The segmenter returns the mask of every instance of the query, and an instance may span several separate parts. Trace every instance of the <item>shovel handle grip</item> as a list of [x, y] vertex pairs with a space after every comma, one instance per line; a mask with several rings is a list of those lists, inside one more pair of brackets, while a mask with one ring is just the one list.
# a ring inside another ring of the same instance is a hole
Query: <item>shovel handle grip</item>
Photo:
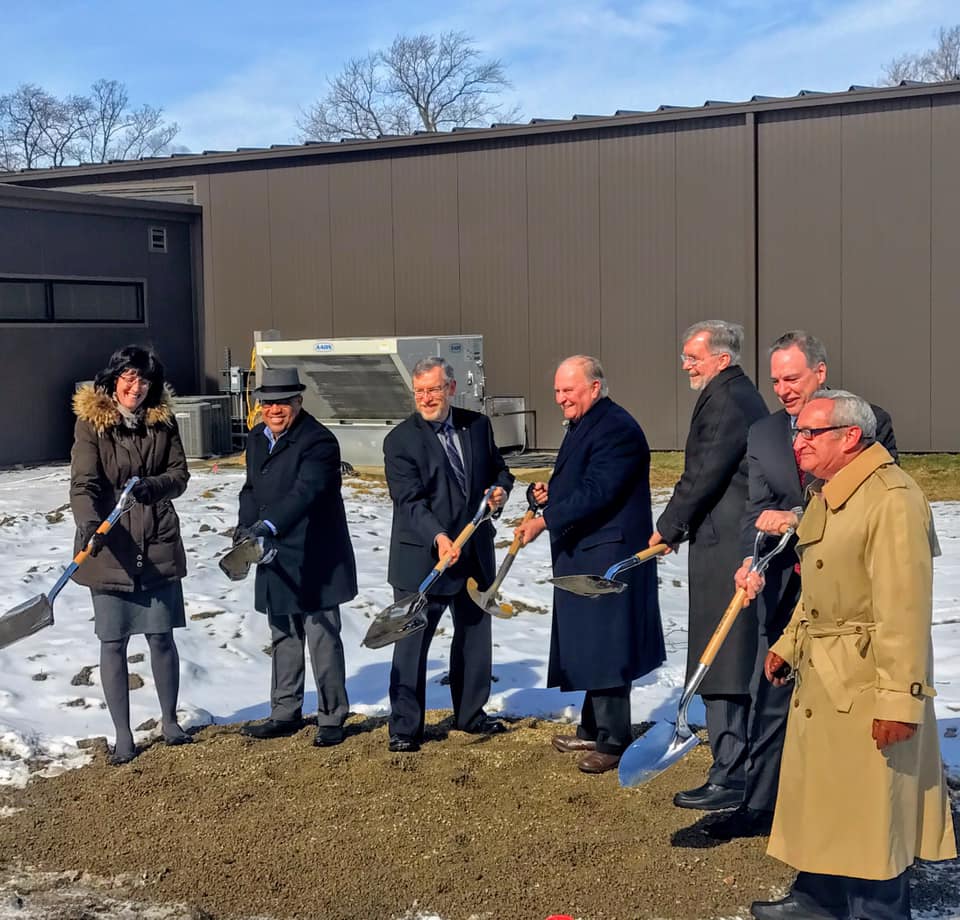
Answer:
[[[92, 537], [81, 551], [73, 558], [73, 563], [78, 566], [84, 562], [90, 555], [92, 543]], [[94, 534], [105, 535], [113, 528], [113, 523], [108, 519], [101, 522]]]
[[671, 548], [666, 544], [657, 544], [643, 551], [636, 553], [634, 558], [641, 563], [646, 561], [656, 556], [661, 555], [668, 551]]
[[[521, 546], [521, 537], [518, 533], [514, 538], [508, 550], [508, 555], [513, 556], [517, 555]], [[519, 526], [521, 526], [533, 519], [536, 514], [535, 510], [531, 508], [524, 515]]]
[[746, 589], [738, 589], [725, 611], [699, 660], [700, 665], [710, 667], [747, 599]]
[[[456, 538], [453, 543], [454, 549], [460, 549], [470, 538], [476, 529], [476, 525], [472, 522], [469, 522]], [[438, 575], [444, 571], [449, 563], [449, 553], [441, 557], [433, 568], [433, 572]]]

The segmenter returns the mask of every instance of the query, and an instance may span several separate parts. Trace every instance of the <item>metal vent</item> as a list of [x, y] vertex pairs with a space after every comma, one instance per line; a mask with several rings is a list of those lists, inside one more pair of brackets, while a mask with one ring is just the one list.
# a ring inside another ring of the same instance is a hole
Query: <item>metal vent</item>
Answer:
[[167, 231], [165, 227], [152, 227], [148, 228], [148, 251], [167, 253]]

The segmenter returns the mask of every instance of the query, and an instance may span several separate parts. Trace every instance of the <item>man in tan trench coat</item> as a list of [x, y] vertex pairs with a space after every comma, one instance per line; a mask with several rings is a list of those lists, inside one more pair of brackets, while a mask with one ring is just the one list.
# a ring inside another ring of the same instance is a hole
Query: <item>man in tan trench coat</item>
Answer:
[[[930, 507], [918, 486], [874, 439], [877, 423], [868, 402], [843, 391], [818, 391], [800, 414], [796, 434], [799, 466], [824, 482], [811, 499], [797, 531], [802, 583], [801, 599], [781, 639], [772, 646], [765, 661], [765, 675], [777, 685], [795, 677], [776, 806], [768, 853], [800, 870], [789, 896], [779, 901], [753, 903], [751, 911], [760, 920], [795, 918], [869, 918], [873, 920], [906, 920], [910, 917], [908, 869], [916, 858], [939, 860], [956, 858], [956, 847], [943, 775], [933, 701], [931, 624], [932, 608], [932, 557], [938, 554]], [[752, 595], [761, 582], [751, 575], [747, 588]]]

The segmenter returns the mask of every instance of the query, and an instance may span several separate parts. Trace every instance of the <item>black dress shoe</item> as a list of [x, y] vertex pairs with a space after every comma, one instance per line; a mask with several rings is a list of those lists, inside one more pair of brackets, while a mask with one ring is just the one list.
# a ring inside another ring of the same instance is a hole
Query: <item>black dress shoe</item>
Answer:
[[344, 739], [344, 732], [342, 727], [338, 726], [319, 726], [313, 744], [319, 747], [335, 746], [341, 743]]
[[420, 750], [420, 743], [414, 739], [402, 736], [394, 735], [390, 737], [388, 747], [389, 751], [395, 753], [412, 753]]
[[465, 733], [481, 735], [492, 735], [504, 733], [508, 731], [507, 726], [500, 720], [485, 716], [464, 729]]
[[743, 790], [730, 788], [708, 782], [695, 789], [678, 792], [674, 797], [674, 805], [678, 807], [696, 809], [704, 811], [717, 811], [733, 809], [740, 805], [743, 799]]
[[791, 894], [784, 898], [776, 901], [756, 901], [752, 903], [750, 908], [752, 916], [758, 920], [838, 920], [838, 915], [821, 908], [807, 898], [799, 901]]
[[259, 740], [291, 736], [299, 732], [303, 725], [302, 719], [284, 720], [278, 720], [268, 719], [262, 723], [245, 725], [240, 730], [241, 734]]
[[773, 813], [765, 810], [756, 810], [741, 804], [736, 810], [706, 827], [704, 831], [707, 836], [719, 840], [729, 840], [737, 838], [746, 838], [762, 836], [769, 836], [772, 827]]
[[109, 765], [114, 766], [120, 766], [132, 762], [138, 755], [138, 751], [136, 750], [119, 753], [112, 752], [107, 759]]
[[554, 749], [562, 753], [596, 751], [596, 741], [581, 738], [574, 735], [555, 735], [552, 739], [552, 745]]

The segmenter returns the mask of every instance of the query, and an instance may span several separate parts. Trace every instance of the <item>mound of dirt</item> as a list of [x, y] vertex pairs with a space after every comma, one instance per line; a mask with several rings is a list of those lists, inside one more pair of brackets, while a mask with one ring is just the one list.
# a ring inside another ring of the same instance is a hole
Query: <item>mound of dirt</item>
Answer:
[[571, 728], [525, 718], [503, 735], [482, 738], [451, 730], [448, 713], [429, 713], [427, 742], [419, 754], [389, 754], [385, 719], [350, 717], [346, 742], [335, 748], [315, 748], [310, 726], [291, 738], [255, 742], [238, 734], [237, 726], [212, 726], [199, 733], [194, 745], [172, 748], [157, 743], [125, 767], [110, 767], [101, 750], [90, 765], [0, 796], [0, 867], [11, 873], [27, 867], [114, 879], [135, 879], [136, 898], [191, 904], [192, 915], [213, 918], [250, 917], [380, 920], [433, 912], [448, 920], [538, 920], [559, 912], [586, 920], [728, 917], [787, 885], [792, 872], [764, 855], [765, 839], [717, 844], [701, 832], [708, 818], [672, 806], [673, 792], [702, 783], [709, 756], [703, 747], [645, 787], [620, 789], [615, 773], [588, 777], [575, 768], [576, 755], [557, 754], [548, 744], [552, 735]]

